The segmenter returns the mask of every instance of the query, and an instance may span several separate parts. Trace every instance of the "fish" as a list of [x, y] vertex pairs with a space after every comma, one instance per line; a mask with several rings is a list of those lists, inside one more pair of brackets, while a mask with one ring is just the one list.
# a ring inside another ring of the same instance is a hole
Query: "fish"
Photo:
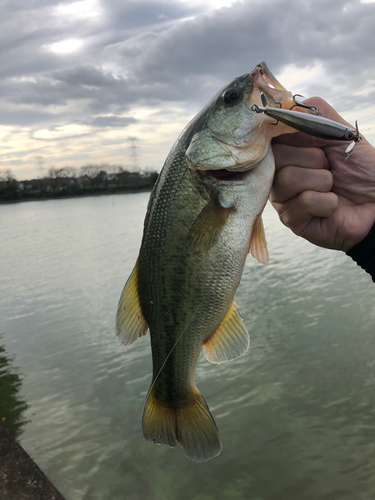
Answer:
[[253, 110], [252, 105], [262, 106], [266, 98], [268, 105], [308, 113], [306, 106], [298, 108], [292, 94], [279, 83], [263, 61], [251, 72], [234, 79], [219, 91], [182, 131], [167, 158], [152, 192], [146, 214], [142, 241], [137, 262], [123, 289], [117, 309], [116, 332], [122, 344], [129, 345], [150, 331], [153, 371], [152, 379], [143, 412], [142, 427], [146, 441], [173, 447], [180, 445], [188, 459], [197, 462], [209, 461], [221, 452], [222, 445], [218, 429], [205, 400], [193, 380], [200, 350], [210, 363], [221, 363], [236, 359], [249, 349], [250, 337], [234, 299], [249, 252], [262, 264], [268, 264], [269, 258], [261, 215], [269, 196], [275, 169], [270, 140], [279, 134], [297, 131], [284, 123], [274, 124], [274, 119]]

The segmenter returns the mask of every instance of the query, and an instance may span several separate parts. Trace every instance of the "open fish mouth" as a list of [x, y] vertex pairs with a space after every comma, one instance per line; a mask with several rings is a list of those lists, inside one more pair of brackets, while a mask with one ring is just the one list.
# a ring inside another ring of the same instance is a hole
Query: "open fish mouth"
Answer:
[[265, 62], [260, 62], [251, 73], [253, 80], [260, 92], [264, 93], [267, 99], [268, 104], [273, 107], [280, 107], [288, 109], [295, 104], [291, 92], [288, 92], [286, 88], [282, 86], [280, 82], [276, 78], [269, 69]]
[[219, 170], [205, 170], [204, 172], [209, 175], [213, 176], [217, 181], [223, 181], [230, 182], [243, 181], [248, 174], [248, 171], [237, 171], [225, 169], [221, 169]]

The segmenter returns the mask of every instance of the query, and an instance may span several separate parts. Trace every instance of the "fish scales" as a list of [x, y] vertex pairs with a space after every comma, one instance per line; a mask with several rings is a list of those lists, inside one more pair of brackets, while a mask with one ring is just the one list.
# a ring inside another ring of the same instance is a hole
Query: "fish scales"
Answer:
[[153, 376], [143, 415], [143, 431], [146, 440], [175, 447], [178, 442], [189, 459], [200, 462], [208, 460], [219, 454], [222, 446], [218, 430], [207, 405], [194, 382], [195, 367], [201, 350], [210, 362], [218, 363], [231, 360], [245, 353], [249, 346], [249, 335], [234, 302], [234, 295], [240, 281], [248, 251], [262, 263], [269, 262], [261, 217], [271, 187], [274, 174], [274, 163], [270, 142], [272, 137], [291, 129], [283, 125], [272, 126], [272, 120], [253, 111], [252, 105], [262, 105], [262, 93], [266, 94], [268, 104], [279, 102], [289, 108], [295, 104], [290, 93], [281, 86], [264, 63], [260, 63], [253, 72], [233, 80], [213, 98], [182, 132], [168, 156], [151, 196], [145, 220], [143, 236], [138, 260], [120, 298], [117, 316], [117, 334], [125, 345], [133, 342], [150, 330], [153, 368]]
[[[211, 312], [228, 294], [223, 286], [217, 287], [213, 298], [208, 289], [215, 285], [215, 274], [219, 274], [221, 267], [213, 265], [206, 255], [192, 255], [192, 250], [186, 251], [188, 237], [191, 226], [209, 200], [209, 195], [203, 191], [196, 172], [186, 169], [185, 151], [183, 147], [181, 152], [171, 165], [170, 179], [174, 179], [172, 186], [179, 185], [184, 197], [171, 195], [168, 183], [160, 186], [160, 193], [155, 192], [155, 204], [161, 207], [151, 207], [150, 211], [159, 215], [150, 218], [147, 227], [148, 237], [142, 245], [139, 259], [139, 286], [142, 309], [148, 324], [153, 324], [156, 335], [152, 337], [154, 378], [158, 373], [169, 353], [169, 357], [155, 385], [156, 394], [165, 393], [164, 403], [173, 406], [177, 393], [180, 404], [190, 393], [191, 368], [196, 363], [205, 333], [200, 320], [191, 318], [191, 311], [195, 311], [203, 300]], [[180, 304], [180, 294], [187, 290], [185, 303]], [[160, 270], [150, 277], [147, 269]], [[199, 273], [205, 273], [205, 279], [196, 280]], [[174, 345], [186, 327], [185, 332], [174, 349]], [[156, 279], [163, 268], [163, 280]], [[207, 272], [206, 260], [211, 268], [211, 273]], [[159, 336], [164, 337], [166, 342], [158, 342]], [[174, 376], [174, 369], [179, 371], [178, 377]], [[181, 205], [190, 207], [187, 212]], [[163, 245], [159, 244], [159, 238], [163, 241]], [[230, 257], [231, 263], [236, 262]], [[216, 324], [221, 319], [217, 317]]]

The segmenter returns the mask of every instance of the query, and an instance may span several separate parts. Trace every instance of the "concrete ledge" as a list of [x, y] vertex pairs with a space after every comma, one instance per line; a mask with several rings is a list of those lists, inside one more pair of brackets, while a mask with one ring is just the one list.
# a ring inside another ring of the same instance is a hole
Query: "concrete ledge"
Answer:
[[64, 500], [64, 498], [57, 490], [31, 458], [0, 423], [0, 500]]

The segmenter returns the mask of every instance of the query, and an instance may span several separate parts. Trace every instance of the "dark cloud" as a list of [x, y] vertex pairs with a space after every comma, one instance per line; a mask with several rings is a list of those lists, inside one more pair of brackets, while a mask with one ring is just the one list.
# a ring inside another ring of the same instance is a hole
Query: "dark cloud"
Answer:
[[96, 117], [88, 122], [86, 123], [93, 126], [102, 127], [125, 127], [131, 124], [139, 122], [135, 118], [131, 117], [125, 117], [117, 116], [111, 115], [113, 116], [100, 116]]
[[122, 60], [124, 67], [131, 68], [131, 72], [139, 81], [149, 84], [166, 84], [180, 88], [183, 100], [186, 87], [190, 86], [189, 98], [198, 101], [200, 93], [206, 94], [205, 87], [212, 93], [210, 80], [222, 80], [223, 83], [235, 76], [251, 70], [259, 60], [265, 60], [274, 73], [292, 62], [301, 68], [320, 60], [326, 66], [328, 74], [343, 86], [354, 88], [362, 85], [364, 80], [374, 73], [374, 58], [375, 32], [373, 28], [375, 4], [363, 4], [358, 1], [345, 3], [340, 0], [332, 0], [328, 3], [324, 0], [295, 2], [291, 0], [267, 1], [240, 3], [188, 21], [160, 33], [144, 34], [107, 49]]
[[3, 109], [0, 115], [0, 124], [4, 125], [21, 126], [32, 126], [37, 123], [50, 123], [55, 119], [52, 113], [42, 111], [26, 109], [7, 109], [9, 110]]
[[[302, 68], [321, 60], [331, 76], [345, 88], [358, 88], [367, 78], [374, 77], [373, 72], [375, 34], [372, 22], [375, 6], [354, 1], [346, 3], [341, 0], [303, 0], [297, 3], [292, 0], [264, 0], [252, 2], [237, 3], [232, 6], [201, 15], [187, 4], [162, 1], [127, 2], [117, 1], [106, 2], [103, 23], [109, 28], [107, 34], [98, 34], [98, 27], [86, 23], [78, 30], [79, 23], [75, 22], [70, 25], [59, 24], [58, 29], [41, 27], [33, 31], [28, 27], [6, 51], [6, 45], [2, 53], [7, 60], [2, 68], [6, 76], [8, 68], [10, 74], [2, 90], [13, 103], [52, 105], [64, 106], [71, 100], [86, 99], [85, 112], [124, 110], [139, 102], [181, 101], [201, 105], [222, 85], [235, 76], [248, 72], [261, 60], [265, 60], [274, 73], [291, 62]], [[58, 39], [92, 36], [85, 49], [68, 56], [52, 54], [42, 48]], [[177, 21], [167, 29], [160, 29], [158, 22], [161, 18]], [[129, 36], [125, 29], [138, 27], [146, 30]], [[35, 81], [14, 81], [15, 76], [33, 76]], [[103, 69], [109, 62], [119, 68], [112, 71]], [[41, 13], [49, 7], [49, 16], [53, 5], [50, 1], [41, 8]], [[113, 44], [107, 41], [122, 35], [122, 40]], [[177, 20], [194, 14], [195, 18], [182, 22]], [[9, 65], [18, 69], [11, 72]]]
[[121, 30], [140, 28], [152, 26], [160, 29], [163, 24], [169, 21], [174, 21], [196, 15], [202, 13], [204, 10], [203, 6], [199, 7], [198, 5], [193, 6], [188, 2], [183, 3], [174, 1], [149, 1], [135, 0], [125, 2], [121, 0], [110, 0], [105, 3], [108, 18], [112, 26], [116, 26]]

